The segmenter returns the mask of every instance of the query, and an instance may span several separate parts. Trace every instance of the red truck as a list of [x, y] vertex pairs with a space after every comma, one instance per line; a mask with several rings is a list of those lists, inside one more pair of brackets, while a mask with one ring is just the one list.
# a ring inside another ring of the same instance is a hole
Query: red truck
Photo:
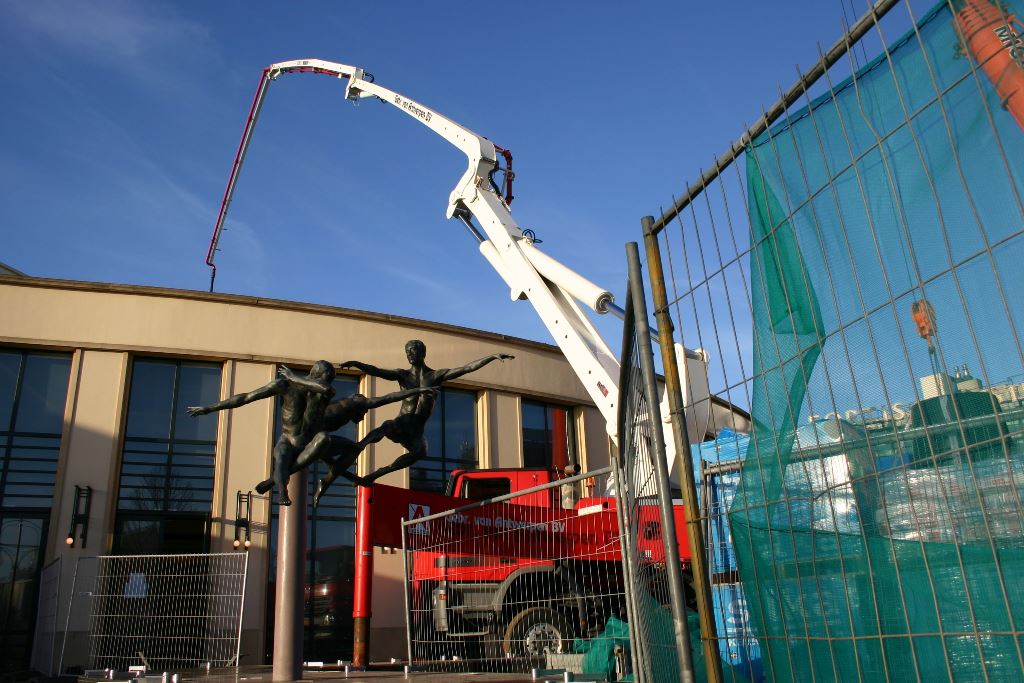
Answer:
[[[517, 495], [502, 503], [468, 508], [473, 502], [509, 495], [566, 479], [559, 471], [542, 469], [496, 469], [453, 472], [445, 496], [379, 485], [373, 486], [372, 509], [374, 544], [400, 546], [401, 538], [392, 537], [399, 518], [411, 519], [466, 507], [449, 516], [409, 526], [406, 541], [411, 553], [411, 565], [414, 659], [433, 659], [461, 651], [462, 656], [492, 658], [541, 656], [546, 652], [566, 652], [573, 638], [594, 636], [601, 631], [610, 615], [625, 616], [619, 528], [614, 497], [579, 496], [582, 482], [577, 481]], [[659, 513], [653, 498], [650, 505], [639, 505], [636, 511], [639, 533], [636, 542], [642, 567], [665, 562]], [[674, 507], [680, 557], [685, 566], [690, 562], [682, 506]]]

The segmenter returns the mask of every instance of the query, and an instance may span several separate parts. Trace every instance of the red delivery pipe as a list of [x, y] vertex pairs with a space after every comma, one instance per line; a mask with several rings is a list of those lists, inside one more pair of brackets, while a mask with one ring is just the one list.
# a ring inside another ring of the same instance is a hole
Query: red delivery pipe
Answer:
[[353, 611], [353, 666], [357, 668], [367, 668], [370, 642], [370, 626], [373, 570], [372, 517], [372, 487], [357, 486], [355, 553]]
[[997, 5], [987, 0], [956, 0], [954, 4], [958, 24], [969, 52], [989, 79], [1001, 99], [1003, 108], [1007, 110], [1022, 129], [1024, 129], [1024, 34], [1016, 29], [1020, 24], [1016, 17], [1009, 15]]

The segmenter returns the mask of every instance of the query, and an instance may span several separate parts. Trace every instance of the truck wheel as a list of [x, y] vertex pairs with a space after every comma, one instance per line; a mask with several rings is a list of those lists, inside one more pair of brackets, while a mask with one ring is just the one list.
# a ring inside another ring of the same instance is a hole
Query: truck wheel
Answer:
[[547, 653], [563, 653], [569, 651], [573, 634], [570, 622], [563, 614], [549, 607], [531, 607], [517, 614], [510, 622], [505, 632], [503, 643], [504, 653], [510, 653], [514, 657], [541, 657]]

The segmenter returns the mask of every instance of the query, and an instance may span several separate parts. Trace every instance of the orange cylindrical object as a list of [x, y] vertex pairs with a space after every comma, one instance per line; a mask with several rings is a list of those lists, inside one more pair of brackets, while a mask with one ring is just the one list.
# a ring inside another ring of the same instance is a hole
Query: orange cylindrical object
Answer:
[[372, 513], [371, 501], [373, 489], [367, 486], [358, 486], [356, 490], [357, 494], [357, 502], [355, 552], [353, 608], [354, 627], [353, 634], [353, 667], [366, 668], [369, 662], [371, 605], [372, 597], [373, 564]]
[[1016, 19], [987, 0], [963, 0], [963, 7], [957, 11], [957, 19], [970, 54], [979, 64], [1000, 97], [1004, 107], [1024, 131], [1024, 37], [1015, 28]]

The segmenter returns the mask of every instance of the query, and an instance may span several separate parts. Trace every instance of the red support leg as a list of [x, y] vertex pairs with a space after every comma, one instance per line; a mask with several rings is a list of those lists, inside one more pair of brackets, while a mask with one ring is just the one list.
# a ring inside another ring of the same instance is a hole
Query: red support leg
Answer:
[[373, 487], [358, 486], [357, 494], [354, 582], [353, 617], [353, 667], [364, 668], [368, 665], [370, 641], [370, 628], [373, 566], [372, 521], [370, 504]]

